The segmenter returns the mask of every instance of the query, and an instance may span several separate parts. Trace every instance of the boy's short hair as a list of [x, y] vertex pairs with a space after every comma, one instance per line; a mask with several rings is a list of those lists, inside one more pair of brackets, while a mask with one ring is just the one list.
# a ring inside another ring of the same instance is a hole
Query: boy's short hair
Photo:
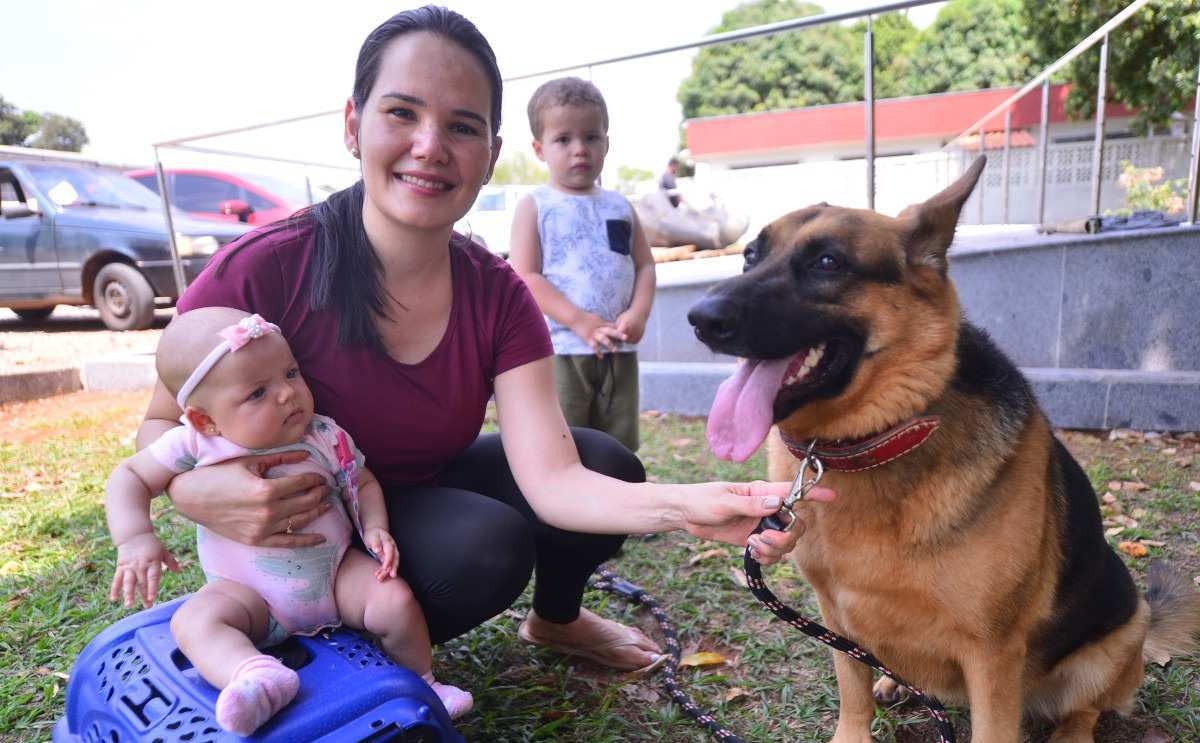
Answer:
[[565, 77], [549, 81], [539, 86], [530, 99], [527, 109], [531, 130], [535, 139], [540, 139], [543, 132], [542, 115], [547, 108], [558, 106], [577, 106], [588, 105], [596, 107], [600, 112], [605, 132], [607, 133], [609, 121], [605, 100], [597, 87], [592, 83], [577, 77]]

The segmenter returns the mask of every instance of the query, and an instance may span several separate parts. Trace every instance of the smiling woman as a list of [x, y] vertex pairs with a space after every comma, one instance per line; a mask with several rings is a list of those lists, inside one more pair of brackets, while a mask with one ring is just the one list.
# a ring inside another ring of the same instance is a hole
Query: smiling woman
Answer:
[[[660, 651], [644, 634], [581, 609], [582, 594], [594, 567], [616, 554], [628, 533], [685, 529], [698, 536], [754, 547], [762, 562], [774, 562], [794, 546], [796, 532], [750, 534], [761, 518], [777, 510], [786, 484], [648, 484], [639, 459], [605, 433], [567, 427], [554, 394], [552, 351], [543, 317], [524, 283], [503, 260], [453, 231], [489, 178], [500, 149], [501, 81], [490, 45], [470, 22], [450, 10], [428, 7], [399, 13], [372, 32], [361, 48], [352, 96], [345, 104], [344, 146], [361, 161], [362, 180], [288, 220], [255, 231], [219, 255], [179, 302], [179, 311], [221, 305], [255, 313], [280, 326], [310, 387], [317, 412], [335, 418], [353, 437], [385, 491], [390, 529], [400, 551], [399, 571], [422, 607], [434, 643], [453, 638], [508, 608], [535, 573], [534, 604], [519, 632], [523, 639], [626, 669], [649, 665]], [[320, 541], [305, 529], [322, 511], [324, 488], [314, 483], [261, 478], [261, 471], [277, 462], [259, 458], [181, 474], [168, 487], [178, 510], [210, 531], [243, 543], [273, 547], [301, 547]], [[138, 436], [143, 447], [177, 423], [181, 408], [160, 382]], [[500, 434], [479, 434], [488, 402], [494, 394]]]

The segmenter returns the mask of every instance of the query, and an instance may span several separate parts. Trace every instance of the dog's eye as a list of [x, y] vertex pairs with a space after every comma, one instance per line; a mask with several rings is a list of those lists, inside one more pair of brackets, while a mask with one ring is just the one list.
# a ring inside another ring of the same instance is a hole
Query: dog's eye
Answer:
[[748, 271], [756, 265], [760, 259], [759, 250], [759, 244], [757, 239], [748, 243], [743, 252], [744, 263], [743, 266], [743, 273]]
[[811, 268], [822, 271], [839, 271], [842, 267], [842, 262], [835, 257], [829, 254], [823, 254], [810, 264]]

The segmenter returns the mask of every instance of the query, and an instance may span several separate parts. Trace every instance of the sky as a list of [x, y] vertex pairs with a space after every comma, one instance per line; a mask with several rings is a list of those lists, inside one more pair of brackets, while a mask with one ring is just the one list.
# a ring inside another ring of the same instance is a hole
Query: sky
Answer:
[[[350, 91], [358, 48], [366, 34], [391, 14], [421, 4], [368, 1], [186, 0], [40, 0], [4, 3], [5, 50], [0, 59], [0, 97], [22, 109], [64, 114], [82, 121], [91, 140], [83, 152], [98, 159], [134, 165], [153, 163], [152, 143], [342, 108]], [[442, 0], [475, 22], [492, 44], [505, 77], [514, 76], [697, 40], [710, 32], [738, 0]], [[695, 49], [568, 73], [591, 78], [604, 93], [610, 110], [610, 151], [605, 177], [624, 164], [658, 172], [676, 150], [681, 112], [675, 97], [681, 81], [689, 74]], [[342, 143], [341, 113], [294, 124], [194, 143], [199, 146], [328, 163], [348, 169], [354, 166]], [[506, 84], [502, 131], [504, 155], [519, 151], [532, 156], [524, 104], [543, 78]], [[260, 161], [238, 160], [162, 148], [164, 165], [198, 165], [286, 174], [297, 169]], [[883, 0], [816, 0], [829, 13], [879, 5]], [[930, 23], [942, 3], [907, 10], [918, 28]], [[327, 181], [353, 179], [352, 171], [308, 170]]]

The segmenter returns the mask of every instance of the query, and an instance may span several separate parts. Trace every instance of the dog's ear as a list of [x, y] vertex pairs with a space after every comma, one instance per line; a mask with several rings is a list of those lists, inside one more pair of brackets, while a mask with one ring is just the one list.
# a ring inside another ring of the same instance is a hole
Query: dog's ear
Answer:
[[986, 155], [980, 155], [959, 179], [942, 191], [920, 204], [914, 204], [904, 209], [896, 218], [908, 223], [908, 236], [906, 247], [909, 264], [931, 265], [944, 274], [947, 269], [945, 255], [951, 243], [962, 207], [974, 188], [986, 164]]

